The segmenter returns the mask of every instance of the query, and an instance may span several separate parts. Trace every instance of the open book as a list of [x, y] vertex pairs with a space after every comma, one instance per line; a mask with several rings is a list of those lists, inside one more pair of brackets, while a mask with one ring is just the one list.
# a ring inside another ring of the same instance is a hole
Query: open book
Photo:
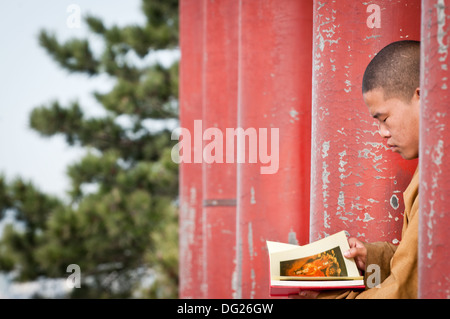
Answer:
[[364, 288], [364, 284], [363, 277], [360, 275], [354, 260], [345, 258], [343, 254], [349, 247], [345, 232], [342, 231], [307, 245], [301, 246], [269, 241], [266, 242], [268, 247], [270, 266], [270, 296], [286, 296], [292, 294], [297, 294], [301, 290], [315, 290], [338, 289], [348, 288], [355, 289], [360, 289]]

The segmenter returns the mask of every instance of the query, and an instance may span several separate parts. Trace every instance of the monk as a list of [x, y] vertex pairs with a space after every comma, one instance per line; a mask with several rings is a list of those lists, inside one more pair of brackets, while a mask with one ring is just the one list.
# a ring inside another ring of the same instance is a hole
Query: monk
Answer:
[[[371, 116], [379, 121], [379, 133], [386, 141], [388, 148], [409, 160], [418, 158], [419, 152], [420, 85], [420, 42], [407, 40], [394, 42], [383, 48], [372, 60], [367, 67], [363, 77], [362, 88], [363, 98]], [[365, 299], [374, 298], [417, 298], [418, 292], [418, 244], [419, 216], [418, 212], [419, 204], [419, 173], [417, 168], [408, 187], [403, 194], [405, 207], [401, 241], [398, 246], [387, 242], [365, 243], [353, 237], [348, 239], [350, 249], [343, 255], [348, 258], [354, 258], [359, 269], [365, 273], [366, 289], [357, 291], [348, 290], [332, 291], [302, 291], [293, 298], [361, 298]], [[366, 281], [374, 269], [380, 270], [379, 285], [372, 287], [371, 282]]]

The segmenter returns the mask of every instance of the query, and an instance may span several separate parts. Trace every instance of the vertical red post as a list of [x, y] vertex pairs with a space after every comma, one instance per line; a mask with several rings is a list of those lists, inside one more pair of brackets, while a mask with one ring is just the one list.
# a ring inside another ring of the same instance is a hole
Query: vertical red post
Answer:
[[235, 246], [236, 238], [236, 163], [234, 156], [235, 150], [230, 148], [227, 154], [226, 130], [237, 128], [237, 59], [238, 55], [237, 46], [239, 1], [219, 0], [214, 1], [204, 0], [205, 23], [204, 36], [204, 73], [203, 92], [204, 96], [203, 121], [204, 138], [203, 175], [203, 201], [205, 266], [205, 289], [207, 298], [233, 298], [233, 273], [235, 268], [236, 254]]
[[[202, 163], [194, 163], [195, 153], [203, 151], [195, 143], [191, 143], [191, 162], [181, 162], [179, 169], [179, 252], [179, 298], [205, 298], [203, 276], [204, 272], [202, 206]], [[203, 5], [201, 1], [195, 0], [180, 0], [179, 8], [180, 20], [180, 47], [181, 51], [179, 89], [180, 121], [180, 126], [193, 134], [194, 130], [194, 121], [202, 119], [202, 89], [203, 38]]]
[[[269, 298], [269, 267], [266, 240], [304, 244], [308, 241], [309, 224], [310, 118], [312, 41], [312, 2], [293, 0], [270, 0], [264, 1], [240, 0], [238, 119], [239, 127], [245, 130], [246, 136], [239, 144], [239, 148], [245, 155], [245, 161], [238, 162], [238, 199], [236, 291], [235, 298]], [[271, 155], [271, 159], [267, 159], [267, 154]]]
[[312, 128], [311, 199], [311, 240], [316, 240], [341, 230], [347, 230], [350, 235], [357, 237], [363, 241], [389, 241], [397, 244], [401, 239], [401, 230], [403, 219], [403, 192], [407, 186], [417, 165], [417, 161], [405, 161], [400, 156], [389, 151], [378, 133], [378, 124], [372, 119], [362, 98], [361, 85], [363, 74], [368, 63], [379, 50], [391, 42], [403, 39], [420, 40], [420, 0], [414, 0], [357, 2], [353, 0], [323, 1], [314, 2]]
[[449, 102], [450, 74], [448, 70], [450, 61], [449, 55], [450, 11], [450, 3], [446, 1], [438, 1], [424, 0], [422, 8], [421, 72], [421, 113], [419, 162], [420, 168], [420, 175], [419, 208], [420, 213], [419, 234], [419, 298], [450, 298], [450, 276], [447, 269], [450, 252], [448, 248], [450, 244], [449, 230], [450, 226], [450, 209], [448, 204], [450, 199], [450, 175], [447, 170], [450, 164], [450, 132], [448, 128], [450, 124]]

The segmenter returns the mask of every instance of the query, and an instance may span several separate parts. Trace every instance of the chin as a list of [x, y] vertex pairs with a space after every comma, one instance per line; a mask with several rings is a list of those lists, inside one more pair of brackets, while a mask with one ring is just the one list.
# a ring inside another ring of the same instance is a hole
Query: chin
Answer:
[[401, 155], [403, 159], [408, 160], [412, 160], [418, 158], [418, 154], [404, 154], [400, 153], [400, 155]]

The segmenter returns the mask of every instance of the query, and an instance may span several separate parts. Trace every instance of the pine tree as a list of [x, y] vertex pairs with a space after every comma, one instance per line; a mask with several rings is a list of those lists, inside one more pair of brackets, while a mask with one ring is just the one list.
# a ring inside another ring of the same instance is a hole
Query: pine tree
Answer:
[[[89, 78], [105, 74], [114, 79], [114, 85], [109, 93], [94, 92], [94, 97], [106, 112], [104, 117], [87, 117], [78, 101], [65, 106], [56, 101], [35, 108], [30, 115], [30, 127], [45, 137], [63, 135], [68, 144], [85, 148], [87, 154], [80, 161], [68, 167], [68, 175], [71, 181], [69, 203], [42, 193], [35, 187], [19, 178], [10, 182], [0, 175], [0, 219], [8, 211], [12, 211], [19, 225], [6, 227], [0, 243], [0, 271], [15, 271], [17, 281], [27, 281], [39, 278], [68, 278], [67, 265], [78, 264], [81, 272], [81, 288], [74, 288], [70, 297], [95, 298], [127, 297], [164, 298], [178, 297], [177, 220], [178, 167], [171, 159], [170, 152], [175, 142], [171, 140], [171, 133], [167, 128], [155, 130], [149, 124], [150, 120], [162, 122], [178, 118], [178, 63], [174, 62], [170, 67], [148, 62], [148, 56], [160, 50], [178, 49], [178, 0], [143, 0], [141, 8], [146, 18], [146, 25], [106, 26], [101, 19], [92, 15], [85, 16], [83, 21], [104, 46], [101, 53], [93, 52], [91, 43], [86, 39], [73, 38], [61, 43], [54, 33], [42, 29], [37, 40], [53, 60], [65, 70], [72, 73], [84, 74]], [[139, 284], [148, 273], [152, 274], [153, 282], [150, 288], [140, 288]], [[124, 119], [131, 125], [122, 125]]]

